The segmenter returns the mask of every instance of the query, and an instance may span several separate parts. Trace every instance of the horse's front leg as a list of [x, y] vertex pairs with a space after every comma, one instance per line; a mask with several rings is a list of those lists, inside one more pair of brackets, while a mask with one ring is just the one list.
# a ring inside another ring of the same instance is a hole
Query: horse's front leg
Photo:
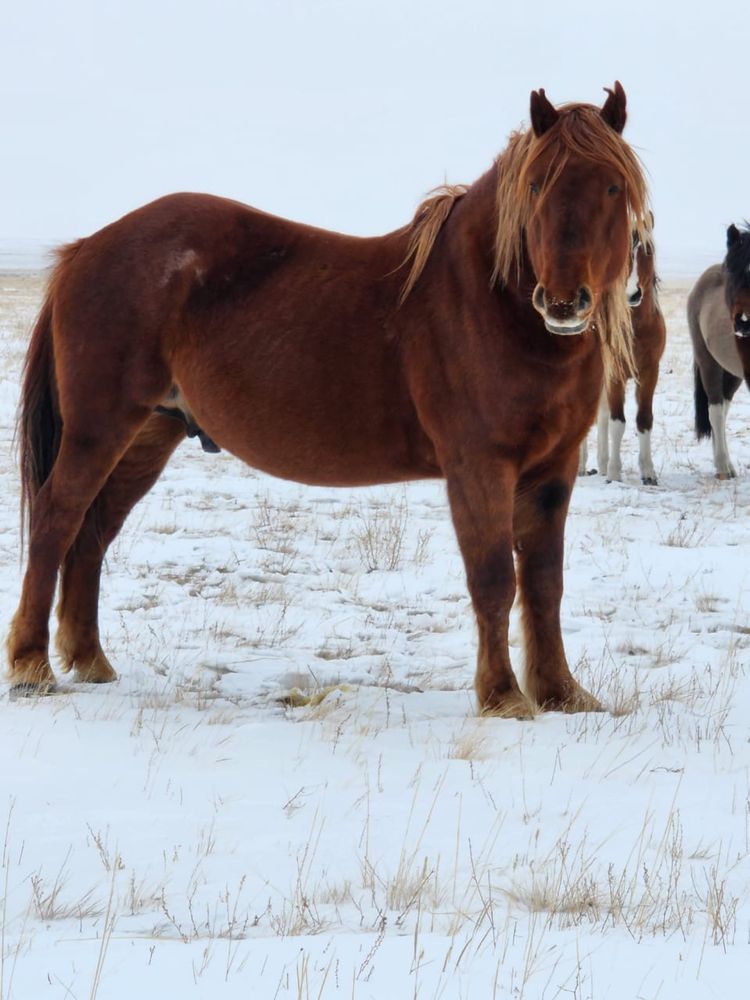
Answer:
[[446, 469], [448, 492], [455, 529], [466, 568], [468, 586], [477, 620], [479, 649], [475, 686], [480, 712], [508, 717], [529, 718], [534, 714], [534, 707], [521, 691], [511, 666], [508, 648], [508, 628], [510, 611], [515, 595], [515, 575], [512, 544], [512, 511], [516, 474], [509, 465], [486, 455], [472, 455], [451, 463]]
[[563, 573], [564, 526], [576, 470], [576, 455], [572, 454], [565, 465], [548, 474], [543, 480], [532, 483], [520, 483], [517, 489], [513, 522], [526, 658], [525, 688], [529, 696], [545, 709], [571, 712], [603, 710], [601, 704], [572, 677], [565, 655], [560, 624], [560, 609], [563, 591]]
[[636, 422], [639, 440], [639, 466], [643, 485], [657, 485], [657, 479], [653, 463], [651, 449], [651, 433], [653, 425], [653, 399], [658, 377], [659, 365], [658, 361], [641, 367], [639, 373], [639, 381], [636, 386], [637, 413]]

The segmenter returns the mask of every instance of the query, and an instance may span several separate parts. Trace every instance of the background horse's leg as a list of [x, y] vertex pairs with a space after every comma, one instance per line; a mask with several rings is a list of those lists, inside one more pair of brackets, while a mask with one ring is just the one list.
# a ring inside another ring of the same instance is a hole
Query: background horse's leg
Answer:
[[515, 472], [495, 458], [472, 456], [445, 470], [454, 525], [466, 568], [468, 587], [477, 619], [479, 648], [475, 685], [480, 711], [509, 717], [528, 718], [534, 714], [534, 707], [521, 691], [511, 666], [508, 648], [508, 628], [510, 611], [515, 595], [515, 574], [512, 549], [512, 500], [515, 483]]
[[717, 403], [709, 403], [709, 419], [712, 431], [713, 455], [717, 479], [727, 479], [736, 477], [736, 470], [729, 456], [726, 434], [726, 424], [730, 402], [728, 399]]
[[572, 677], [565, 655], [560, 624], [560, 608], [563, 591], [563, 562], [564, 528], [575, 472], [576, 455], [572, 454], [568, 462], [541, 482], [519, 485], [517, 489], [513, 523], [526, 655], [526, 691], [542, 708], [570, 712], [602, 710], [601, 704]]
[[45, 690], [54, 686], [54, 677], [48, 659], [49, 618], [59, 567], [67, 551], [79, 532], [86, 512], [130, 442], [149, 415], [150, 409], [136, 407], [127, 414], [106, 413], [89, 414], [83, 431], [68, 424], [64, 426], [59, 451], [50, 474], [35, 499], [29, 541], [28, 562], [18, 609], [12, 623], [7, 647], [10, 664], [10, 680], [15, 689]]
[[609, 383], [606, 388], [609, 412], [608, 430], [611, 449], [606, 465], [600, 465], [600, 472], [606, 475], [608, 481], [622, 481], [621, 444], [625, 428], [625, 416], [624, 409], [626, 385], [624, 381], [615, 380]]
[[696, 311], [688, 302], [688, 325], [693, 348], [694, 366], [694, 403], [695, 429], [698, 439], [711, 435], [716, 476], [720, 479], [735, 478], [736, 471], [729, 457], [726, 436], [726, 418], [730, 401], [741, 383], [740, 379], [724, 369], [708, 350]]
[[82, 526], [63, 563], [60, 596], [57, 612], [59, 621], [56, 644], [65, 672], [75, 668], [78, 681], [101, 683], [116, 679], [116, 674], [100, 644], [98, 624], [98, 604], [101, 570], [105, 552], [120, 530], [127, 516], [135, 505], [155, 484], [175, 448], [186, 437], [185, 425], [174, 420], [154, 415], [145, 424], [116, 467], [87, 513]]
[[652, 459], [651, 446], [651, 433], [653, 425], [653, 415], [652, 404], [659, 371], [659, 364], [658, 359], [655, 363], [645, 364], [639, 367], [639, 380], [636, 386], [637, 413], [636, 424], [639, 437], [639, 466], [643, 485], [657, 485], [657, 479]]
[[579, 454], [578, 475], [583, 476], [587, 475], [588, 451], [588, 441], [586, 436], [579, 446]]
[[600, 397], [597, 418], [597, 466], [599, 474], [606, 476], [609, 459], [609, 405], [606, 386], [604, 386]]
[[736, 471], [730, 459], [726, 437], [726, 420], [731, 400], [742, 380], [726, 371], [708, 352], [704, 345], [701, 350], [697, 350], [694, 343], [695, 375], [695, 423], [696, 433], [699, 439], [711, 435], [716, 478], [727, 479], [736, 477]]

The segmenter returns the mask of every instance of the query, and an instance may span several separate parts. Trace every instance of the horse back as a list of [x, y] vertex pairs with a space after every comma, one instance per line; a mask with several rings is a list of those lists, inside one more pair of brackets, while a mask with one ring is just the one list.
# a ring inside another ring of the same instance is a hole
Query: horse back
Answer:
[[215, 442], [253, 466], [281, 477], [338, 486], [402, 480], [437, 474], [433, 452], [415, 417], [402, 369], [398, 301], [406, 243], [402, 232], [374, 238], [350, 237], [288, 221], [229, 200], [196, 194], [179, 194], [149, 204], [83, 241], [66, 268], [61, 310], [65, 347], [74, 355], [83, 341], [99, 372], [127, 346], [127, 364], [139, 373], [138, 393], [155, 406], [168, 383], [177, 383], [197, 423]]

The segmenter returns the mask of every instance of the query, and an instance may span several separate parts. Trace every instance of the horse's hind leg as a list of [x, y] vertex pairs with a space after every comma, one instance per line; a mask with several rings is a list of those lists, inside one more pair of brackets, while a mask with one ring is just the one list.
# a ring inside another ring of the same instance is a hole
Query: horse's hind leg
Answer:
[[573, 678], [566, 659], [560, 625], [560, 610], [563, 591], [563, 561], [564, 527], [575, 475], [576, 455], [572, 454], [554, 470], [549, 470], [543, 480], [519, 485], [516, 494], [513, 523], [525, 645], [526, 691], [543, 709], [569, 712], [601, 711], [601, 704]]
[[65, 672], [75, 668], [77, 680], [100, 683], [116, 680], [116, 674], [100, 644], [98, 624], [98, 603], [101, 571], [105, 552], [120, 530], [131, 509], [154, 485], [175, 448], [185, 436], [185, 426], [175, 420], [153, 415], [143, 427], [116, 467], [87, 513], [82, 526], [63, 563], [60, 596], [57, 612], [59, 621], [56, 644]]
[[60, 565], [81, 527], [85, 514], [134, 436], [150, 414], [148, 408], [135, 406], [122, 413], [90, 414], [86, 420], [70, 421], [64, 425], [59, 450], [50, 474], [34, 499], [28, 551], [28, 562], [18, 609], [12, 623], [7, 645], [12, 686], [17, 689], [44, 690], [54, 687], [54, 677], [48, 659], [49, 617]]

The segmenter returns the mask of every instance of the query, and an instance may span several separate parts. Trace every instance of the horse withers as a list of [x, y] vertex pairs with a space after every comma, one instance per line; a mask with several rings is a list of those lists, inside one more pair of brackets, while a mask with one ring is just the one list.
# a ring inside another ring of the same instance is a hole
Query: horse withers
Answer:
[[731, 224], [727, 231], [727, 250], [724, 262], [707, 269], [696, 282], [688, 297], [687, 314], [694, 359], [694, 386], [695, 430], [698, 438], [711, 437], [716, 476], [721, 480], [736, 477], [736, 471], [730, 459], [726, 438], [726, 423], [729, 406], [743, 379], [750, 385], [750, 229], [746, 226], [741, 230]]
[[[666, 345], [666, 324], [659, 304], [653, 240], [650, 235], [643, 241], [636, 232], [633, 238], [632, 268], [628, 286], [628, 301], [633, 313], [633, 349], [635, 364], [636, 425], [639, 445], [639, 469], [643, 485], [658, 485], [652, 457], [651, 436], [653, 425], [653, 400], [658, 378], [660, 361]], [[624, 408], [627, 379], [614, 372], [605, 382], [600, 401], [597, 423], [597, 470], [610, 481], [620, 481], [622, 477], [621, 446], [626, 424]], [[585, 438], [580, 451], [579, 475], [589, 474]]]
[[[573, 678], [564, 653], [560, 624], [564, 528], [581, 440], [593, 420], [604, 370], [632, 367], [632, 326], [625, 293], [633, 228], [647, 235], [647, 196], [640, 162], [621, 136], [626, 118], [626, 94], [617, 82], [600, 108], [586, 103], [553, 107], [542, 90], [531, 93], [531, 129], [516, 132], [490, 169], [469, 188], [447, 188], [426, 201], [408, 226], [379, 238], [354, 238], [286, 221], [236, 202], [200, 194], [172, 195], [152, 203], [62, 250], [28, 349], [19, 426], [24, 503], [29, 523], [28, 561], [19, 605], [8, 638], [11, 684], [22, 693], [53, 690], [55, 680], [48, 657], [48, 618], [60, 568], [57, 644], [63, 667], [84, 681], [108, 682], [117, 676], [100, 644], [97, 609], [102, 559], [132, 507], [149, 490], [186, 432], [186, 422], [153, 411], [179, 386], [180, 409], [216, 445], [269, 474], [306, 483], [345, 487], [443, 476], [478, 626], [477, 695], [480, 711], [526, 718], [539, 706], [571, 712], [602, 708]], [[522, 692], [510, 664], [508, 618], [519, 585], [525, 643], [526, 691]]]

